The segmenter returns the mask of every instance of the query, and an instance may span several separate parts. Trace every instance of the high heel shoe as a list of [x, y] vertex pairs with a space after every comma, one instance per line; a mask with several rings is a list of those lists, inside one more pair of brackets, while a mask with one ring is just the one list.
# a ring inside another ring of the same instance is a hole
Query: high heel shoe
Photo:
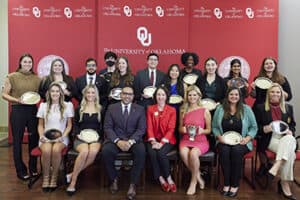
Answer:
[[169, 190], [172, 192], [176, 192], [177, 191], [177, 187], [176, 187], [175, 183], [171, 183], [173, 184], [169, 184]]
[[68, 188], [67, 187], [66, 192], [68, 195], [69, 196], [71, 196], [75, 194], [76, 193], [76, 189], [74, 188]]
[[286, 195], [283, 190], [282, 187], [280, 179], [277, 183], [278, 193], [283, 195], [283, 197], [287, 198], [285, 199], [295, 200], [297, 199], [291, 194], [292, 195]]
[[49, 192], [49, 188], [50, 176], [49, 175], [47, 176], [43, 176], [42, 188], [43, 192]]
[[57, 178], [58, 176], [56, 175], [52, 175], [51, 178], [49, 186], [49, 191], [52, 192], [56, 190], [57, 188]]
[[238, 188], [236, 192], [234, 192], [228, 191], [228, 192], [227, 196], [229, 197], [233, 197], [232, 198], [237, 196], [238, 192]]
[[162, 183], [161, 182], [161, 187], [163, 191], [168, 192], [169, 192], [170, 188], [168, 183], [166, 182]]

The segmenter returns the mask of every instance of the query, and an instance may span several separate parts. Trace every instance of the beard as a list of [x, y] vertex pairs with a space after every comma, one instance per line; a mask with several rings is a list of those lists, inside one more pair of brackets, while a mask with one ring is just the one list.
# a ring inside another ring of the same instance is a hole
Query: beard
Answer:
[[87, 74], [89, 75], [93, 75], [97, 72], [96, 71], [90, 72], [91, 71], [87, 71]]

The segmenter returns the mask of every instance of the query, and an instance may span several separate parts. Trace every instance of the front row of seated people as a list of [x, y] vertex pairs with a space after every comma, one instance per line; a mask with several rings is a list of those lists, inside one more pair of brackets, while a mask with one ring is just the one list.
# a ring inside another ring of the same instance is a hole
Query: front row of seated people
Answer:
[[[281, 167], [281, 180], [278, 184], [278, 188], [286, 198], [293, 199], [292, 193], [289, 184], [293, 179], [293, 168], [295, 157], [294, 151], [296, 144], [294, 137], [295, 127], [292, 106], [285, 104], [283, 90], [279, 84], [274, 83], [267, 93], [266, 103], [257, 107], [256, 121], [252, 111], [242, 100], [240, 90], [234, 87], [228, 89], [223, 103], [218, 106], [212, 119], [210, 112], [200, 105], [202, 94], [197, 86], [191, 86], [187, 88], [184, 102], [180, 109], [180, 120], [176, 122], [176, 109], [168, 105], [169, 91], [162, 86], [157, 89], [154, 96], [155, 104], [148, 107], [147, 118], [143, 107], [133, 103], [134, 92], [132, 87], [123, 87], [121, 94], [121, 102], [110, 105], [105, 115], [104, 126], [104, 138], [102, 150], [103, 160], [111, 182], [110, 191], [115, 194], [118, 190], [118, 179], [114, 164], [117, 154], [121, 151], [131, 151], [134, 160], [130, 178], [130, 184], [127, 197], [132, 200], [136, 194], [136, 185], [144, 167], [145, 153], [144, 138], [146, 142], [146, 149], [150, 156], [154, 178], [158, 180], [163, 190], [175, 192], [176, 186], [170, 174], [169, 162], [166, 156], [177, 142], [179, 144], [180, 156], [186, 166], [192, 174], [187, 194], [191, 195], [195, 194], [197, 183], [202, 190], [205, 184], [200, 174], [200, 163], [198, 157], [208, 151], [209, 145], [205, 135], [213, 132], [218, 141], [217, 147], [220, 158], [220, 162], [224, 176], [224, 185], [222, 195], [233, 197], [237, 195], [242, 168], [243, 156], [252, 149], [252, 140], [255, 136], [258, 129], [259, 136], [258, 145], [259, 155], [263, 165], [267, 163], [264, 152], [267, 148], [276, 153], [276, 161], [273, 167], [269, 170], [269, 174], [275, 176]], [[82, 130], [88, 128], [96, 130], [101, 135], [101, 108], [98, 91], [95, 85], [87, 85], [83, 92], [83, 97], [79, 107], [74, 114], [72, 102], [64, 102], [64, 92], [59, 84], [53, 82], [49, 86], [46, 96], [46, 102], [41, 104], [37, 113], [38, 120], [39, 146], [42, 152], [43, 178], [42, 187], [44, 191], [54, 191], [57, 187], [58, 168], [61, 161], [61, 152], [69, 143], [69, 134], [74, 123], [75, 136]], [[80, 153], [76, 159], [73, 171], [67, 175], [67, 179], [70, 184], [67, 189], [68, 194], [74, 194], [76, 190], [76, 184], [79, 173], [93, 162], [101, 146], [100, 141], [88, 144], [76, 138], [74, 142], [74, 148]], [[279, 137], [272, 133], [270, 122], [281, 119], [289, 124], [289, 130], [285, 136]], [[225, 144], [221, 134], [227, 131], [235, 131], [241, 133], [243, 138], [240, 144], [233, 146]], [[62, 135], [55, 141], [50, 143], [44, 134], [48, 129], [58, 128]], [[188, 130], [190, 126], [196, 126], [197, 133], [193, 141], [189, 140]], [[25, 168], [18, 164], [16, 168], [19, 177], [25, 179]], [[180, 142], [175, 139], [174, 131], [177, 123], [179, 123], [179, 131], [182, 135]], [[25, 67], [27, 61], [24, 56], [21, 61]], [[25, 112], [32, 107], [24, 106]], [[32, 168], [32, 174], [36, 174], [36, 169]], [[75, 114], [75, 123], [71, 122]], [[15, 106], [17, 110], [23, 108]], [[143, 137], [147, 131], [146, 139]], [[16, 122], [21, 122], [17, 118]]]

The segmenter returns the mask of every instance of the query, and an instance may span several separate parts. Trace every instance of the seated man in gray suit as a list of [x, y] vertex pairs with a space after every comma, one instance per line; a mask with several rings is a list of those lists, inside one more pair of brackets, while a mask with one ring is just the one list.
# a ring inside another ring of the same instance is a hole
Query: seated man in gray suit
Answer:
[[136, 192], [136, 185], [139, 179], [141, 173], [143, 169], [145, 160], [145, 149], [142, 138], [145, 133], [146, 127], [146, 122], [145, 111], [143, 107], [132, 102], [134, 98], [134, 92], [133, 88], [129, 87], [123, 87], [121, 94], [121, 102], [114, 104], [110, 105], [106, 113], [104, 124], [104, 129], [105, 139], [104, 144], [102, 150], [103, 160], [111, 182], [110, 190], [113, 195], [118, 191], [118, 181], [117, 172], [114, 166], [114, 162], [118, 153], [122, 151], [127, 152], [131, 152], [133, 155], [133, 166], [131, 170], [130, 181], [130, 186], [127, 195], [128, 199], [134, 199]]
[[157, 69], [157, 68], [159, 61], [159, 56], [155, 53], [149, 53], [147, 57], [147, 63], [148, 67], [144, 69], [137, 72], [134, 82], [135, 98], [136, 99], [138, 104], [142, 105], [145, 109], [146, 108], [150, 105], [154, 104], [153, 97], [146, 94], [144, 94], [144, 89], [149, 86], [152, 86], [157, 87], [164, 83], [165, 78], [165, 74], [161, 71]]

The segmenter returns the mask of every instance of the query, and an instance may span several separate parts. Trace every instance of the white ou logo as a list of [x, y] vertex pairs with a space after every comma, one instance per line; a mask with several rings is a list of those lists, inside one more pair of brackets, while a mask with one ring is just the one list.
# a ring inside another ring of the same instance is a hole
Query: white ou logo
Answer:
[[250, 18], [254, 18], [254, 10], [253, 12], [252, 8], [246, 8], [245, 12], [249, 19]]
[[148, 33], [148, 31], [146, 27], [139, 27], [137, 30], [137, 38], [141, 43], [142, 45], [147, 47], [150, 46], [151, 42], [152, 42], [151, 37], [151, 33]]
[[69, 7], [65, 7], [64, 10], [64, 15], [68, 18], [72, 18], [72, 11]]
[[127, 17], [131, 17], [132, 15], [132, 9], [128, 6], [127, 5], [123, 7], [123, 11], [124, 13]]
[[156, 12], [157, 16], [162, 17], [164, 16], [164, 11], [162, 7], [161, 6], [157, 6], [156, 8]]
[[36, 6], [32, 8], [32, 12], [35, 17], [38, 18], [41, 16], [41, 12], [38, 7], [36, 7]]
[[214, 11], [214, 15], [215, 15], [217, 19], [221, 19], [222, 17], [222, 12], [220, 8], [215, 8]]

